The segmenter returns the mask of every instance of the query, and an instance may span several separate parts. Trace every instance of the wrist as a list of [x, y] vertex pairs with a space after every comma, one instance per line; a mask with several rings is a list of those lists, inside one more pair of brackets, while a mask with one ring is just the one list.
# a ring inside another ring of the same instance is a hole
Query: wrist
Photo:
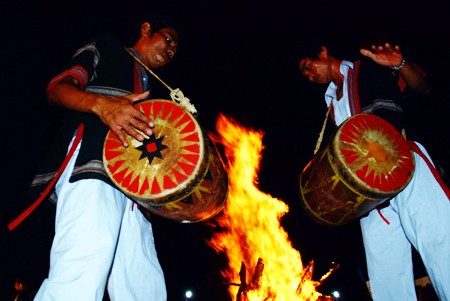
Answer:
[[390, 66], [391, 69], [397, 71], [401, 70], [404, 66], [406, 62], [406, 61], [403, 57], [401, 63], [401, 64], [397, 66]]

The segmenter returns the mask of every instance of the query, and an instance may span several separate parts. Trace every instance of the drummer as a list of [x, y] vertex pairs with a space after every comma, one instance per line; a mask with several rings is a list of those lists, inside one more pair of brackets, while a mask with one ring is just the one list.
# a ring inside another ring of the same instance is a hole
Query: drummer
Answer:
[[[450, 300], [450, 201], [450, 190], [444, 184], [437, 171], [432, 164], [431, 159], [425, 148], [416, 141], [410, 141], [415, 161], [415, 171], [412, 179], [405, 189], [377, 210], [373, 210], [360, 220], [372, 296], [374, 301], [417, 301], [414, 280], [411, 245], [417, 250], [423, 261], [429, 277], [440, 300]], [[401, 96], [399, 87], [391, 72], [397, 73], [412, 88], [420, 92], [427, 92], [428, 87], [419, 71], [403, 57], [400, 47], [388, 44], [362, 50], [363, 57], [353, 62], [337, 58], [326, 43], [317, 41], [306, 47], [305, 52], [301, 54], [298, 66], [302, 74], [311, 82], [327, 85], [325, 99], [327, 106], [331, 108], [331, 115], [337, 127], [352, 115], [363, 112], [379, 115], [393, 124], [400, 131], [406, 128], [403, 116], [403, 111], [399, 103]], [[407, 129], [406, 133], [409, 138], [411, 133]]]
[[[56, 230], [50, 254], [51, 258], [49, 274], [42, 284], [34, 300], [93, 300], [102, 301], [106, 286], [111, 300], [146, 300], [161, 301], [167, 299], [164, 275], [157, 257], [151, 224], [124, 194], [111, 183], [105, 172], [102, 162], [102, 148], [107, 131], [111, 130], [120, 140], [124, 146], [129, 147], [125, 135], [129, 135], [142, 142], [144, 138], [141, 132], [151, 136], [154, 122], [132, 106], [134, 102], [149, 98], [148, 75], [142, 66], [137, 63], [136, 56], [151, 70], [159, 68], [171, 62], [177, 51], [179, 38], [174, 21], [166, 16], [152, 15], [139, 22], [136, 32], [139, 38], [130, 45], [123, 45], [119, 39], [109, 34], [100, 34], [77, 50], [66, 66], [49, 82], [47, 90], [48, 100], [67, 109], [67, 115], [57, 140], [41, 170], [32, 183], [36, 189], [44, 189], [61, 165], [67, 153], [70, 159], [55, 187], [53, 196], [57, 197]], [[78, 138], [82, 138], [73, 153], [69, 152], [69, 148]]]

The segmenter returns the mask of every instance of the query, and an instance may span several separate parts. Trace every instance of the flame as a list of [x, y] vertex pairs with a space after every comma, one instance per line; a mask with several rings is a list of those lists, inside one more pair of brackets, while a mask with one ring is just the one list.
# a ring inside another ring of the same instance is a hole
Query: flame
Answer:
[[[283, 202], [263, 192], [258, 189], [258, 175], [261, 153], [264, 148], [262, 144], [263, 132], [249, 129], [240, 125], [230, 118], [220, 114], [215, 125], [219, 136], [213, 138], [218, 144], [222, 144], [227, 163], [225, 167], [227, 171], [229, 184], [228, 198], [221, 215], [217, 216], [215, 220], [221, 230], [215, 232], [207, 243], [218, 253], [224, 252], [228, 260], [228, 266], [226, 270], [222, 270], [221, 274], [230, 285], [228, 291], [234, 301], [263, 301], [324, 300], [321, 293], [317, 292], [316, 288], [321, 282], [312, 280], [313, 261], [307, 267], [303, 267], [301, 255], [292, 245], [287, 234], [280, 224], [280, 220], [289, 210], [288, 206]], [[252, 279], [247, 280], [247, 274], [254, 275]]]

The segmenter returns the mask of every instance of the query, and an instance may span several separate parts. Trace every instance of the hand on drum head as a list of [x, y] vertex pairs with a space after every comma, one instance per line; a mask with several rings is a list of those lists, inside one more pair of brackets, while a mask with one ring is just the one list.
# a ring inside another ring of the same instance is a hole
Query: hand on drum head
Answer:
[[154, 122], [147, 116], [133, 106], [134, 102], [145, 99], [149, 95], [149, 91], [138, 94], [132, 94], [122, 97], [116, 97], [108, 98], [107, 101], [102, 102], [96, 112], [104, 123], [108, 126], [121, 142], [124, 147], [128, 147], [128, 142], [126, 138], [126, 133], [139, 141], [142, 141], [146, 138], [140, 132], [144, 133], [150, 136], [153, 134]]

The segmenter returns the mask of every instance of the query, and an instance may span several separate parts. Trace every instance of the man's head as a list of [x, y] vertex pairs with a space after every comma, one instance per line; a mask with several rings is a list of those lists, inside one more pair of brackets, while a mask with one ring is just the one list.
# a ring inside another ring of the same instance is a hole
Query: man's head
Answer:
[[332, 78], [331, 77], [331, 66], [330, 59], [328, 55], [328, 51], [326, 47], [322, 45], [318, 46], [315, 48], [311, 48], [310, 52], [306, 52], [302, 54], [298, 62], [298, 66], [303, 76], [305, 76], [308, 80], [312, 82], [325, 84], [331, 82]]
[[350, 45], [346, 41], [346, 39], [334, 32], [327, 33], [322, 33], [303, 39], [296, 49], [297, 57], [298, 67], [302, 75], [311, 82], [322, 84], [327, 84], [334, 81], [336, 83], [342, 79], [342, 75], [340, 73], [340, 65], [343, 60], [338, 57], [347, 56], [349, 51], [344, 49]]
[[140, 35], [138, 40], [133, 47], [139, 54], [144, 64], [151, 69], [159, 68], [165, 65], [171, 61], [175, 55], [178, 47], [179, 37], [175, 22], [169, 17], [157, 15], [153, 15], [143, 19], [140, 23]]

